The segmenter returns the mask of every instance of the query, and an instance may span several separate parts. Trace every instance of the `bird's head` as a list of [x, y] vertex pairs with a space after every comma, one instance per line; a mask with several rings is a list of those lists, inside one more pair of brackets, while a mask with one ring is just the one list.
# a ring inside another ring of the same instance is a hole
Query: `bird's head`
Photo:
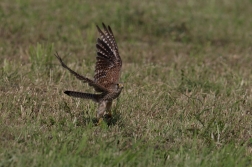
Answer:
[[117, 86], [117, 90], [121, 90], [120, 91], [124, 88], [124, 85], [121, 83], [117, 83], [116, 86]]
[[117, 94], [120, 94], [122, 90], [124, 87], [122, 83], [115, 83], [112, 85], [111, 86], [109, 90], [111, 92], [113, 92]]
[[117, 85], [118, 89], [121, 89], [125, 86], [121, 83], [118, 83]]

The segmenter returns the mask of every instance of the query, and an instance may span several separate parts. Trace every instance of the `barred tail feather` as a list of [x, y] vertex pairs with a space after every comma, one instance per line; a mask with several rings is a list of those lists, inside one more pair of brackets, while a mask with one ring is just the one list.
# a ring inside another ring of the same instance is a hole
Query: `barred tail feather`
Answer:
[[68, 95], [69, 96], [75, 97], [79, 98], [90, 99], [96, 102], [98, 102], [100, 95], [98, 94], [85, 93], [72, 91], [65, 91], [64, 93]]

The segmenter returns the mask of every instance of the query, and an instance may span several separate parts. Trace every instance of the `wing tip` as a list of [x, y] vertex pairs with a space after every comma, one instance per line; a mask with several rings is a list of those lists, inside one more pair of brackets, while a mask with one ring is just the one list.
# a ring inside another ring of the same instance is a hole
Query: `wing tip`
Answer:
[[96, 24], [97, 29], [100, 30], [99, 26]]
[[70, 91], [64, 91], [65, 94], [69, 95], [70, 93]]
[[108, 29], [106, 25], [102, 22], [103, 27], [105, 31], [108, 31]]
[[108, 26], [108, 29], [111, 34], [113, 34], [112, 30], [110, 26]]
[[61, 58], [58, 53], [57, 50], [54, 54], [54, 55], [57, 59], [61, 60]]

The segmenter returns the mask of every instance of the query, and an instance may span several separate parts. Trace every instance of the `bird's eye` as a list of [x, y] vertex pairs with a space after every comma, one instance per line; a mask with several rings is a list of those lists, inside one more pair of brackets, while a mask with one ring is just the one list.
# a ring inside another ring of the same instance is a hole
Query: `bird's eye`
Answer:
[[123, 84], [119, 83], [117, 83], [117, 87], [119, 88], [123, 88]]

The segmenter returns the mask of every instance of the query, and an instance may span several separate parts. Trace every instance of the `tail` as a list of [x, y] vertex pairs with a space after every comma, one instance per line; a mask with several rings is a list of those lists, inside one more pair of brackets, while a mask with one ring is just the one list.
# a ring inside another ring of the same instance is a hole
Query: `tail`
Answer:
[[94, 94], [86, 93], [71, 91], [65, 91], [64, 93], [70, 96], [80, 98], [86, 99], [90, 99], [96, 102], [98, 102], [100, 98], [101, 95], [99, 94]]

